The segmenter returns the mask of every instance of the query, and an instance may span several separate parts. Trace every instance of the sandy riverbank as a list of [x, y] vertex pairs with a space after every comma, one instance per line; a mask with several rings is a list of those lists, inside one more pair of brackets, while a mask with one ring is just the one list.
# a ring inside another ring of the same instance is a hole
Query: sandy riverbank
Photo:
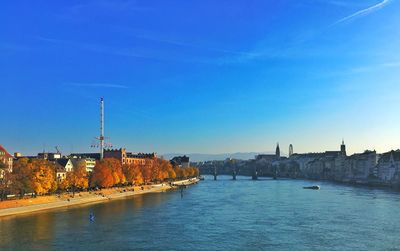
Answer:
[[[131, 196], [149, 193], [163, 192], [174, 188], [167, 183], [162, 183], [162, 184], [143, 186], [143, 190], [141, 186], [104, 189], [96, 192], [86, 192], [76, 193], [74, 197], [70, 194], [55, 195], [47, 196], [40, 196], [36, 198], [32, 198], [17, 200], [12, 200], [0, 202], [0, 217], [24, 214], [47, 210], [88, 204], [91, 203], [97, 203], [106, 202], [112, 200], [125, 198]], [[173, 182], [172, 185], [189, 185], [197, 183], [199, 179], [196, 178]]]

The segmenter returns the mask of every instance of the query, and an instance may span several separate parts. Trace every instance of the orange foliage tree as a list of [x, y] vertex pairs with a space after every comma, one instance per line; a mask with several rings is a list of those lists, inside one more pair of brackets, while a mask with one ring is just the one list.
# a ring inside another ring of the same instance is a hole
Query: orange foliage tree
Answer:
[[25, 192], [34, 192], [37, 194], [45, 194], [56, 190], [57, 186], [55, 179], [55, 169], [54, 164], [46, 160], [40, 159], [34, 159], [30, 160], [26, 158], [15, 161], [13, 169], [11, 185], [12, 189], [13, 190], [18, 193], [22, 196]]
[[133, 184], [138, 185], [140, 185], [144, 183], [140, 165], [136, 163], [131, 163], [133, 164], [126, 164], [122, 166], [122, 169], [126, 179], [126, 182], [131, 185]]
[[[84, 189], [88, 188], [88, 175], [86, 169], [86, 167], [81, 161], [78, 165], [73, 168], [72, 172], [68, 172], [67, 175], [65, 182], [67, 186], [68, 187], [72, 188], [73, 193], [73, 197], [76, 189]], [[63, 180], [62, 185], [64, 185], [64, 181]]]
[[0, 175], [2, 176], [0, 179], [0, 201], [1, 201], [6, 198], [7, 193], [11, 192], [10, 191], [10, 187], [12, 184], [12, 174], [13, 173], [9, 172], [8, 168], [4, 168], [2, 171], [0, 168]]
[[91, 182], [91, 186], [93, 187], [97, 186], [105, 188], [111, 187], [115, 185], [124, 184], [126, 181], [126, 179], [122, 169], [121, 163], [117, 160], [113, 158], [106, 158], [96, 162], [96, 165], [93, 171]]
[[36, 194], [45, 194], [49, 192], [52, 192], [56, 190], [55, 171], [55, 164], [46, 160], [38, 159], [33, 159], [29, 164], [28, 166], [32, 169], [32, 178], [33, 190], [34, 190]]
[[151, 181], [153, 174], [152, 176], [153, 170], [153, 163], [154, 159], [145, 159], [145, 163], [140, 165], [140, 167], [143, 179], [143, 183], [146, 184], [150, 181]]
[[13, 172], [11, 176], [11, 191], [16, 194], [18, 194], [22, 197], [26, 192], [32, 192], [33, 190], [33, 186], [31, 177], [32, 175], [32, 171], [28, 166], [29, 159], [25, 158], [23, 158], [16, 161], [13, 164]]

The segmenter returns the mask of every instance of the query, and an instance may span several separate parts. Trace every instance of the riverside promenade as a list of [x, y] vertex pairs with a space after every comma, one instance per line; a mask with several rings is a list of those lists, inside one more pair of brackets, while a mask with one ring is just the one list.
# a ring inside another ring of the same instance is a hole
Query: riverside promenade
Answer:
[[189, 185], [197, 183], [200, 180], [197, 178], [193, 178], [184, 180], [172, 182], [171, 185], [168, 183], [163, 183], [155, 185], [140, 186], [132, 187], [109, 189], [108, 190], [109, 193], [103, 193], [102, 191], [94, 192], [89, 193], [85, 192], [84, 197], [77, 193], [73, 198], [69, 197], [64, 199], [60, 198], [52, 202], [42, 203], [31, 205], [22, 206], [0, 209], [0, 217], [18, 215], [32, 213], [42, 211], [76, 206], [80, 206], [95, 203], [101, 203], [106, 202], [111, 200], [122, 199], [132, 196], [142, 194], [151, 193], [164, 192], [173, 188], [173, 186], [180, 185]]

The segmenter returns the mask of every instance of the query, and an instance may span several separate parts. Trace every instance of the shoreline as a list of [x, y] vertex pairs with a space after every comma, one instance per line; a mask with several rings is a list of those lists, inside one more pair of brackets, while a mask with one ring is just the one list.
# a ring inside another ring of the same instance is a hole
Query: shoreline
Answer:
[[[90, 204], [107, 202], [112, 200], [123, 199], [137, 195], [152, 193], [164, 192], [175, 189], [174, 185], [175, 186], [186, 185], [191, 185], [195, 184], [199, 182], [199, 178], [193, 178], [184, 180], [172, 182], [172, 186], [168, 183], [163, 183], [155, 185], [142, 186], [146, 188], [142, 190], [137, 187], [127, 187], [108, 189], [107, 191], [112, 193], [106, 195], [101, 192], [87, 193], [85, 197], [82, 198], [78, 192], [74, 198], [68, 198], [62, 199], [59, 197], [54, 201], [43, 203], [39, 203], [31, 205], [25, 205], [14, 207], [0, 209], [0, 218], [10, 216], [14, 216], [27, 214], [63, 208], [73, 207], [80, 206], [84, 206]], [[134, 191], [131, 189], [134, 188]]]

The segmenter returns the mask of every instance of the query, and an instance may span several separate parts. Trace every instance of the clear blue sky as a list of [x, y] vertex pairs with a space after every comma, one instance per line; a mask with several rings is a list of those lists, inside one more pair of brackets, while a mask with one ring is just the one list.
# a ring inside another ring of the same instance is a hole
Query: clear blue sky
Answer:
[[64, 153], [72, 151], [91, 151], [90, 146], [99, 129], [99, 98], [104, 95], [106, 106], [106, 134], [115, 147], [124, 147], [132, 151], [154, 152], [214, 153], [248, 151], [270, 151], [280, 141], [284, 154], [291, 142], [297, 153], [338, 149], [343, 137], [346, 141], [350, 153], [374, 148], [380, 152], [400, 148], [400, 0], [351, 0], [207, 1], [143, 1], [101, 0], [97, 1], [3, 1], [0, 7], [0, 84], [1, 100], [0, 141], [8, 150], [31, 154], [59, 145]]

